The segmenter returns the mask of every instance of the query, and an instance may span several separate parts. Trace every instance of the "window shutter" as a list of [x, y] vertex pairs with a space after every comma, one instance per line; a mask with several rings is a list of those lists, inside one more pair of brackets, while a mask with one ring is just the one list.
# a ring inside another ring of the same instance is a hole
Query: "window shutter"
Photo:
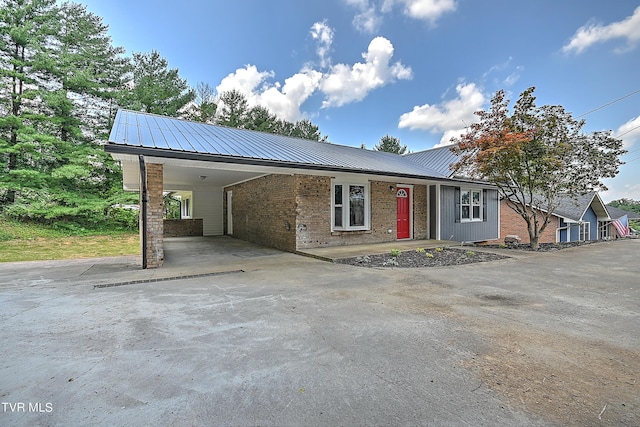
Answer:
[[483, 222], [487, 222], [487, 197], [488, 193], [487, 189], [483, 189], [482, 192], [482, 207], [483, 211], [482, 212], [483, 218]]
[[460, 222], [460, 214], [461, 216], [460, 209], [461, 211], [460, 202], [460, 187], [455, 187], [454, 192], [455, 214], [454, 212], [455, 218], [455, 222], [458, 223]]

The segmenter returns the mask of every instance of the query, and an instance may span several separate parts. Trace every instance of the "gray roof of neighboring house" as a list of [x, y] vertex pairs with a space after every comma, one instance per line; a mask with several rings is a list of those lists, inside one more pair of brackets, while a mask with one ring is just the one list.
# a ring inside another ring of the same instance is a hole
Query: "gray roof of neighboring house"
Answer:
[[127, 110], [118, 110], [105, 150], [112, 153], [139, 154], [161, 157], [298, 168], [303, 169], [379, 174], [408, 177], [446, 179], [450, 175], [423, 163], [410, 160], [406, 157], [384, 152], [371, 151], [353, 147], [307, 140], [254, 131], [230, 128]]
[[[608, 206], [605, 205], [596, 191], [593, 191], [576, 197], [569, 197], [569, 195], [560, 195], [560, 200], [557, 207], [553, 210], [553, 215], [572, 221], [581, 221], [588, 208], [591, 206], [598, 217], [609, 217]], [[517, 202], [515, 198], [511, 198], [512, 201]]]
[[615, 219], [617, 219], [627, 215], [629, 219], [640, 219], [640, 214], [633, 212], [620, 209], [610, 205], [606, 205], [606, 207], [610, 215], [610, 218]]
[[427, 166], [437, 171], [443, 175], [449, 177], [453, 176], [453, 172], [449, 166], [459, 161], [459, 157], [451, 151], [451, 145], [435, 148], [427, 150], [408, 154], [405, 157], [422, 165]]
[[598, 203], [594, 206], [597, 214], [598, 214], [597, 210], [600, 210], [600, 214], [608, 215], [607, 209], [595, 191], [573, 198], [566, 197], [561, 200], [558, 206], [553, 213], [558, 216], [575, 221], [580, 221], [589, 207], [591, 206], [595, 198]]

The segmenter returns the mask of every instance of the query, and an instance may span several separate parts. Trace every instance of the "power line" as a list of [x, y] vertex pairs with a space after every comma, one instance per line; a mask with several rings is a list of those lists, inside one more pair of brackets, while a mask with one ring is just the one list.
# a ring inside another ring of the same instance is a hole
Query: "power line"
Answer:
[[640, 157], [637, 157], [633, 159], [628, 161], [625, 161], [625, 164], [628, 164], [629, 163], [640, 159]]
[[640, 128], [640, 125], [637, 126], [621, 134], [616, 136], [616, 138], [618, 138], [627, 134], [635, 130]]
[[638, 93], [640, 93], [640, 89], [638, 89], [622, 97], [610, 102], [593, 109], [587, 112], [576, 117], [576, 118], [580, 118], [599, 110], [618, 102], [629, 97]]

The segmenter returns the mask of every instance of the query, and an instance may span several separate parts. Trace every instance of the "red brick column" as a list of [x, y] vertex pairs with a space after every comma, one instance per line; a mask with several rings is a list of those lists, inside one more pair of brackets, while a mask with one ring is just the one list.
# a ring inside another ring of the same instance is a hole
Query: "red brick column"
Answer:
[[147, 268], [158, 268], [162, 266], [164, 257], [163, 244], [163, 164], [146, 164], [147, 197], [146, 246]]

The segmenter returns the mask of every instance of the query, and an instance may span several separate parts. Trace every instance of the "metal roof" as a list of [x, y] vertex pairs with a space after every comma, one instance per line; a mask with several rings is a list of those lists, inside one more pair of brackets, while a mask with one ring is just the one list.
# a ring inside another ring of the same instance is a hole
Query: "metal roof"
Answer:
[[440, 147], [418, 152], [407, 154], [405, 157], [423, 166], [427, 166], [430, 168], [435, 170], [445, 176], [449, 177], [453, 175], [453, 172], [449, 166], [459, 161], [459, 157], [451, 151], [451, 145], [448, 146]]
[[143, 154], [151, 156], [223, 162], [252, 164], [309, 169], [381, 174], [397, 176], [444, 179], [449, 175], [403, 156], [329, 143], [306, 140], [267, 133], [219, 126], [127, 110], [118, 110], [105, 150], [112, 153]]

